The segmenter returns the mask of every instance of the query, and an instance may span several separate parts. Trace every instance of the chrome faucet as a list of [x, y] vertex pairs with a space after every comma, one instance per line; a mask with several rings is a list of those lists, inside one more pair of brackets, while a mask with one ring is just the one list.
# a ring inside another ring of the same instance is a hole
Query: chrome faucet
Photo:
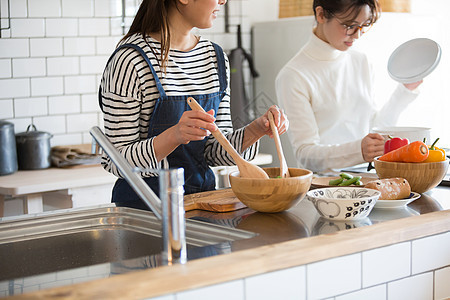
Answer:
[[185, 263], [187, 260], [185, 230], [184, 191], [184, 169], [168, 169], [152, 170], [159, 174], [160, 195], [160, 199], [118, 151], [101, 130], [98, 126], [91, 128], [90, 133], [103, 150], [110, 158], [120, 171], [123, 176], [137, 194], [152, 211], [158, 219], [162, 220], [162, 227], [164, 246], [162, 256], [164, 264], [172, 265], [174, 263]]
[[187, 260], [186, 246], [185, 227], [184, 193], [184, 171], [181, 167], [177, 169], [163, 170], [159, 170], [159, 179], [160, 193], [162, 205], [162, 225], [164, 245], [164, 250], [162, 254], [162, 260], [170, 265], [173, 263], [180, 263], [184, 264]]

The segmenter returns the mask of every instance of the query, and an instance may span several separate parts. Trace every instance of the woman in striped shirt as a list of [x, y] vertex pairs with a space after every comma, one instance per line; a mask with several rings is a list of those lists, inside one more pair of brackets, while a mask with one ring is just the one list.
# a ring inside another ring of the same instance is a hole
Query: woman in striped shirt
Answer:
[[[221, 6], [225, 4], [227, 0], [143, 0], [129, 31], [122, 40], [108, 62], [102, 78], [99, 97], [104, 116], [105, 134], [131, 165], [144, 169], [173, 168], [185, 168], [185, 194], [211, 190], [215, 188], [215, 178], [210, 166], [227, 165], [234, 165], [234, 161], [211, 135], [210, 131], [221, 130], [236, 149], [246, 160], [254, 158], [258, 150], [258, 140], [265, 135], [272, 136], [267, 115], [270, 110], [274, 115], [276, 125], [280, 134], [287, 132], [288, 122], [284, 113], [275, 106], [270, 107], [266, 113], [245, 127], [233, 132], [230, 110], [229, 65], [227, 57], [219, 46], [191, 33], [193, 28], [210, 28]], [[147, 209], [124, 179], [118, 179], [114, 187], [112, 200], [116, 205]], [[152, 189], [159, 195], [157, 173], [142, 172], [142, 176]], [[185, 101], [190, 96], [197, 100], [206, 112], [191, 111]], [[119, 171], [109, 158], [104, 155], [102, 163], [105, 169], [120, 177]]]

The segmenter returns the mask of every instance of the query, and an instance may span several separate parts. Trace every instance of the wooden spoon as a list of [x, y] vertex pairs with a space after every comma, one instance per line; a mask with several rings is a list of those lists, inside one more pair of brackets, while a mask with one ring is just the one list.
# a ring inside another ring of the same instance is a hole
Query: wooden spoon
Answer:
[[[226, 151], [231, 155], [235, 162], [238, 167], [241, 177], [252, 178], [261, 178], [268, 179], [269, 177], [263, 169], [256, 165], [250, 163], [244, 160], [238, 153], [230, 143], [221, 132], [218, 128], [217, 130], [212, 132], [212, 134]], [[198, 103], [194, 98], [190, 97], [186, 100], [192, 110], [201, 111], [205, 112], [204, 110]]]
[[280, 174], [281, 178], [290, 177], [289, 171], [284, 155], [282, 148], [280, 139], [277, 128], [275, 126], [273, 114], [269, 111], [268, 115], [269, 119], [270, 126], [273, 134], [277, 150], [278, 156], [280, 163]]

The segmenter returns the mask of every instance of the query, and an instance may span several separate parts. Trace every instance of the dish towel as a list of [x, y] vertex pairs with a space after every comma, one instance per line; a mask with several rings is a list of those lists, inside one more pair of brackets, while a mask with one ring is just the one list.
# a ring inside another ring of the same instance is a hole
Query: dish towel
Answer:
[[60, 146], [54, 146], [51, 150], [51, 162], [53, 166], [58, 167], [67, 167], [77, 165], [86, 165], [99, 164], [101, 160], [101, 155], [97, 154], [87, 153], [79, 149]]

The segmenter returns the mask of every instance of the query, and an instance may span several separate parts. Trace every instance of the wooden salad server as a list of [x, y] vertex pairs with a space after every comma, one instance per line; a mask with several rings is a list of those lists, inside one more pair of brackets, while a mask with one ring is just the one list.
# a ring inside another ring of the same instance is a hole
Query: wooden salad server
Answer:
[[280, 177], [283, 178], [290, 177], [289, 170], [286, 162], [281, 143], [278, 131], [275, 125], [274, 120], [273, 114], [269, 111], [268, 115], [270, 124], [271, 130], [273, 134], [280, 163]]
[[[250, 163], [243, 159], [225, 137], [219, 129], [211, 133], [228, 153], [229, 153], [235, 162], [239, 170], [241, 177], [252, 178], [259, 178], [268, 179], [269, 177], [263, 169], [256, 165]], [[201, 111], [206, 112], [198, 103], [194, 98], [190, 97], [187, 100], [188, 105], [190, 106], [192, 110]]]

